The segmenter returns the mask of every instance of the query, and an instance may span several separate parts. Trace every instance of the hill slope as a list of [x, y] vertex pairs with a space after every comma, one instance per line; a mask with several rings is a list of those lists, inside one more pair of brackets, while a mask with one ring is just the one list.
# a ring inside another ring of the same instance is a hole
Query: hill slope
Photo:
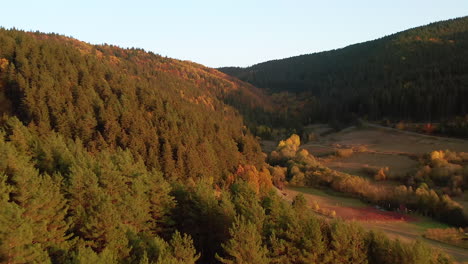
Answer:
[[227, 67], [220, 70], [274, 93], [285, 91], [300, 94], [299, 98], [310, 98], [305, 109], [306, 121], [316, 120], [339, 119], [352, 114], [376, 120], [384, 118], [420, 121], [438, 121], [456, 116], [468, 114], [468, 105], [465, 101], [468, 95], [468, 16], [411, 29], [375, 40], [353, 45], [340, 49], [265, 62], [246, 68]]
[[[211, 202], [217, 203], [218, 196], [212, 196], [215, 189], [219, 192], [227, 190], [234, 182], [242, 178], [252, 186], [254, 193], [271, 189], [271, 177], [265, 168], [264, 157], [258, 142], [248, 131], [239, 112], [227, 103], [242, 105], [244, 112], [269, 112], [269, 100], [258, 89], [215, 70], [193, 63], [169, 59], [137, 49], [124, 49], [107, 45], [90, 45], [77, 40], [57, 35], [0, 29], [0, 247], [0, 262], [17, 263], [35, 262], [46, 263], [50, 260], [56, 263], [125, 263], [139, 263], [144, 255], [132, 251], [144, 248], [131, 243], [156, 243], [158, 250], [173, 250], [160, 236], [181, 245], [178, 250], [187, 250], [181, 263], [197, 260], [191, 237], [177, 235], [174, 231], [195, 232], [194, 226], [184, 223], [188, 218], [198, 216], [199, 212], [189, 213], [184, 209], [184, 202], [175, 199], [171, 185], [178, 186], [178, 195], [196, 186], [202, 185]], [[194, 235], [196, 249], [205, 251], [201, 259], [205, 262], [214, 258], [214, 249], [219, 251], [220, 241], [202, 245], [205, 235]], [[160, 258], [163, 263], [174, 263], [175, 260]], [[221, 226], [227, 233], [230, 223]]]
[[[257, 143], [242, 130], [243, 122], [237, 111], [223, 102], [227, 100], [245, 105], [245, 111], [268, 107], [267, 97], [255, 88], [216, 71], [193, 63], [169, 59], [136, 49], [122, 49], [112, 46], [95, 46], [60, 36], [0, 30], [0, 59], [2, 63], [0, 71], [0, 100], [4, 100], [0, 111], [18, 116], [23, 123], [37, 127], [41, 134], [53, 129], [68, 138], [79, 139], [91, 150], [101, 150], [107, 147], [130, 148], [134, 154], [140, 155], [148, 166], [161, 170], [174, 178], [181, 178], [190, 167], [193, 175], [204, 175], [216, 178], [224, 177], [234, 170], [238, 164], [250, 160], [258, 164], [260, 149]], [[210, 156], [209, 166], [201, 166], [200, 156]]]
[[406, 244], [390, 240], [381, 234], [365, 232], [358, 226], [336, 221], [326, 221], [314, 216], [299, 196], [292, 205], [284, 202], [272, 189], [272, 179], [283, 181], [286, 169], [268, 165], [256, 139], [248, 132], [238, 111], [224, 102], [243, 107], [244, 113], [259, 113], [268, 118], [271, 103], [256, 88], [201, 65], [164, 58], [138, 49], [124, 49], [107, 45], [94, 46], [61, 36], [0, 29], [0, 263], [185, 263], [401, 263], [450, 263], [445, 256], [419, 243]]

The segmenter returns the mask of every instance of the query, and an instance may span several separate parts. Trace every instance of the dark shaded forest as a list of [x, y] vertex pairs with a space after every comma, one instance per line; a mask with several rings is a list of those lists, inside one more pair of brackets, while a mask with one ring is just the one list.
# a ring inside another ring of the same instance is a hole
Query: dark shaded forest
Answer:
[[[283, 106], [283, 112], [298, 113], [290, 116], [300, 119], [302, 123], [338, 121], [347, 122], [360, 118], [376, 121], [382, 120], [416, 122], [441, 122], [445, 124], [444, 131], [450, 134], [468, 136], [466, 117], [468, 113], [468, 105], [465, 100], [468, 96], [468, 64], [466, 59], [468, 55], [468, 17], [463, 17], [416, 28], [391, 35], [375, 40], [353, 45], [340, 49], [265, 62], [245, 68], [228, 67], [218, 69], [265, 90], [271, 94], [292, 97], [296, 103]], [[298, 104], [302, 107], [300, 111], [294, 111]]]
[[246, 126], [248, 122], [276, 122], [273, 104], [260, 90], [215, 70], [192, 63], [170, 59], [138, 49], [123, 49], [109, 45], [90, 45], [64, 36], [0, 29], [0, 262], [5, 263], [410, 263], [452, 263], [447, 257], [419, 242], [408, 243], [390, 240], [380, 233], [363, 231], [358, 225], [316, 217], [308, 208], [302, 196], [295, 197], [292, 204], [283, 201], [276, 193], [273, 184], [280, 185], [285, 175], [265, 162], [265, 157], [257, 141]]

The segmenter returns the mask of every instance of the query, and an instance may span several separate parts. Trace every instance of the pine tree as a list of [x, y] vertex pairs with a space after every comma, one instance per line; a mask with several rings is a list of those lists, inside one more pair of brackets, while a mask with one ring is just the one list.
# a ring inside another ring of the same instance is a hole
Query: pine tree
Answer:
[[267, 256], [268, 250], [262, 243], [262, 237], [258, 231], [256, 225], [242, 217], [237, 217], [229, 231], [231, 236], [231, 238], [225, 243], [222, 246], [225, 252], [225, 257], [221, 257], [217, 255], [217, 259], [223, 263], [230, 264], [254, 264], [270, 263]]
[[59, 174], [52, 177], [46, 174], [40, 175], [26, 156], [18, 152], [11, 143], [0, 139], [0, 172], [6, 175], [11, 186], [10, 201], [15, 203], [24, 209], [22, 216], [30, 221], [32, 225], [33, 237], [33, 242], [40, 245], [45, 249], [49, 249], [53, 248], [57, 249], [66, 247], [65, 242], [67, 238], [65, 234], [69, 227], [65, 220], [67, 212], [66, 201], [60, 190], [61, 184]]
[[364, 239], [364, 232], [361, 227], [356, 224], [347, 224], [337, 221], [331, 224], [331, 230], [330, 250], [328, 254], [328, 260], [332, 263], [347, 263], [351, 264], [358, 263], [367, 263], [367, 246]]
[[2, 191], [0, 195], [0, 262], [5, 263], [17, 264], [22, 263], [50, 263], [50, 259], [47, 253], [41, 244], [33, 243], [35, 238], [34, 225], [30, 218], [23, 216], [26, 210], [17, 204], [13, 202], [8, 201], [11, 189], [13, 189], [6, 184], [7, 176], [0, 172], [0, 191]]

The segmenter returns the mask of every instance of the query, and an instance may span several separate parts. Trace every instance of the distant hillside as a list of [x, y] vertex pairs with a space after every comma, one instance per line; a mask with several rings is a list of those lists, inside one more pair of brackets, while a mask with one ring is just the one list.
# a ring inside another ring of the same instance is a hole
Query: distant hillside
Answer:
[[265, 62], [246, 68], [227, 67], [218, 69], [263, 89], [268, 89], [271, 93], [288, 92], [297, 94], [299, 99], [310, 98], [304, 109], [304, 121], [338, 119], [353, 115], [378, 120], [386, 118], [398, 120], [427, 121], [437, 121], [464, 115], [468, 113], [468, 58], [468, 17], [463, 17], [411, 29], [375, 40], [353, 45], [340, 49]]

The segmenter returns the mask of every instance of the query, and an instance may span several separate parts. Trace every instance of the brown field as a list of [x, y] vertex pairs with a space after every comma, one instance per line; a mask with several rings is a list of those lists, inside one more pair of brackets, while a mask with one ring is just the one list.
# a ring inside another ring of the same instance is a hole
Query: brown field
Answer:
[[404, 221], [408, 222], [412, 221], [416, 221], [415, 218], [408, 215], [402, 214], [396, 212], [382, 211], [373, 207], [357, 208], [346, 207], [336, 208], [337, 215], [347, 220], [363, 221], [370, 222], [377, 222], [386, 221], [384, 222], [393, 221]]
[[407, 156], [364, 152], [362, 153], [355, 153], [349, 157], [327, 159], [323, 159], [322, 163], [326, 166], [332, 169], [355, 175], [364, 176], [370, 176], [365, 172], [365, 167], [379, 168], [388, 167], [392, 177], [404, 175], [417, 167], [418, 163], [417, 161]]
[[311, 188], [301, 187], [289, 187], [282, 191], [289, 198], [295, 197], [297, 194], [302, 193], [310, 204], [317, 202], [321, 208], [336, 212], [336, 216], [346, 220], [350, 220], [362, 222], [378, 222], [385, 221], [383, 222], [395, 221], [412, 222], [418, 219], [408, 214], [402, 214], [397, 212], [393, 212], [382, 210], [364, 203], [357, 199], [344, 196], [336, 196], [332, 193], [328, 193], [324, 191]]
[[330, 134], [319, 139], [326, 144], [332, 144], [346, 146], [364, 146], [371, 150], [379, 152], [390, 152], [416, 154], [423, 154], [435, 150], [444, 150], [448, 149], [459, 152], [464, 151], [468, 151], [468, 141], [459, 139], [430, 136], [410, 132], [400, 131], [388, 128], [372, 127], [359, 129], [355, 128], [347, 129], [337, 133]]
[[[315, 141], [307, 143], [302, 146], [315, 156], [320, 157], [322, 164], [336, 170], [356, 175], [365, 176], [370, 176], [365, 167], [377, 169], [385, 167], [389, 167], [389, 174], [390, 178], [405, 176], [407, 173], [411, 173], [419, 166], [418, 159], [424, 154], [436, 150], [450, 150], [458, 152], [468, 152], [468, 141], [459, 139], [438, 137], [423, 135], [410, 132], [400, 131], [389, 128], [378, 127], [358, 128], [352, 127], [336, 133], [332, 133], [319, 138]], [[353, 149], [354, 153], [349, 156], [339, 156], [334, 154], [338, 149]]]
[[335, 146], [330, 146], [322, 144], [315, 144], [315, 142], [311, 142], [313, 143], [309, 143], [302, 146], [301, 147], [306, 149], [313, 155], [317, 157], [321, 157], [333, 155], [336, 151], [339, 148], [333, 147]]
[[[373, 178], [370, 171], [385, 167], [389, 167], [388, 180], [380, 184], [401, 184], [390, 179], [397, 177], [403, 177], [414, 172], [419, 166], [419, 157], [434, 150], [450, 150], [458, 152], [468, 152], [468, 140], [438, 137], [417, 134], [412, 132], [399, 131], [372, 125], [365, 128], [358, 128], [352, 127], [336, 133], [324, 133], [312, 132], [318, 135], [315, 140], [301, 146], [317, 157], [322, 164], [338, 171]], [[322, 210], [335, 211], [337, 217], [361, 223], [366, 229], [380, 230], [392, 238], [397, 238], [406, 242], [420, 239], [433, 246], [446, 252], [460, 262], [468, 262], [468, 250], [428, 239], [423, 238], [424, 232], [430, 228], [446, 228], [447, 226], [427, 218], [393, 212], [384, 211], [364, 203], [356, 199], [347, 197], [335, 192], [319, 190], [311, 188], [293, 188], [289, 187], [282, 191], [285, 199], [290, 200], [299, 193], [303, 194], [311, 206], [316, 203]], [[468, 209], [468, 195], [455, 199]], [[337, 155], [338, 150], [348, 150], [353, 149], [352, 155]], [[276, 144], [271, 141], [263, 144], [269, 151], [273, 150]], [[323, 124], [317, 127], [321, 132], [326, 130]]]

